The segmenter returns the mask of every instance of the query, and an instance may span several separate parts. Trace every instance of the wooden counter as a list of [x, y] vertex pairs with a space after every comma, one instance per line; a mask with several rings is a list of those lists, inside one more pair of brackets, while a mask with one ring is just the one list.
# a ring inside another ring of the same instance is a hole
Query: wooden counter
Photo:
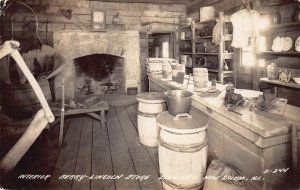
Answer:
[[[217, 84], [217, 88], [223, 92], [217, 97], [203, 98], [194, 93], [192, 104], [192, 108], [205, 113], [210, 117], [208, 130], [209, 148], [209, 160], [218, 158], [231, 165], [239, 171], [242, 176], [246, 176], [249, 180], [245, 182], [249, 189], [278, 189], [278, 186], [286, 181], [286, 177], [291, 173], [291, 163], [290, 158], [291, 154], [290, 141], [290, 128], [291, 124], [299, 125], [300, 121], [300, 109], [292, 106], [287, 106], [286, 114], [282, 116], [260, 112], [251, 112], [249, 109], [251, 101], [247, 101], [243, 107], [239, 107], [235, 110], [237, 113], [228, 111], [224, 104], [225, 90], [226, 86]], [[179, 84], [170, 80], [166, 80], [160, 75], [149, 75], [149, 91], [163, 91], [175, 89], [184, 89], [193, 92], [193, 84], [187, 85], [187, 79], [183, 84]], [[288, 172], [283, 172], [274, 174], [266, 173], [262, 173], [267, 169], [281, 169], [284, 168], [289, 168]], [[261, 176], [259, 180], [250, 180], [255, 176]]]

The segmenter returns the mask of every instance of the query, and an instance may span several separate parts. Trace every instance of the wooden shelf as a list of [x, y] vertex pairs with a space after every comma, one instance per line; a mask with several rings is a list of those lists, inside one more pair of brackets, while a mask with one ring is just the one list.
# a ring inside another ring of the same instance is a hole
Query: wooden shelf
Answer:
[[180, 52], [180, 54], [189, 55], [193, 54], [191, 53], [193, 52]]
[[[208, 69], [209, 72], [219, 73], [220, 71], [217, 69]], [[235, 72], [230, 70], [228, 71], [223, 71], [224, 74], [232, 74]]]
[[[272, 25], [267, 29], [272, 29], [283, 28], [292, 27], [296, 27], [300, 26], [300, 22], [288, 22], [290, 23], [285, 23]], [[267, 30], [263, 30], [262, 32], [266, 31]]]
[[258, 52], [258, 54], [267, 54], [271, 55], [286, 56], [300, 56], [300, 52], [293, 51], [281, 52], [268, 51], [264, 51], [262, 52]]
[[266, 83], [277, 85], [282, 86], [293, 88], [300, 89], [300, 84], [295, 84], [297, 83], [291, 82], [286, 83], [276, 80], [270, 80], [266, 78], [260, 78], [260, 81], [262, 81]]
[[180, 27], [180, 29], [184, 30], [185, 29], [191, 29], [191, 25], [187, 25], [187, 26]]
[[196, 40], [199, 39], [208, 39], [213, 37], [211, 36], [199, 36], [201, 37], [197, 37]]
[[219, 55], [219, 53], [206, 53], [202, 52], [204, 53], [195, 53], [195, 55]]
[[300, 26], [300, 22], [292, 22], [288, 23], [284, 23], [280, 24], [272, 25], [267, 28], [260, 30], [260, 34], [263, 35], [271, 35], [269, 34], [277, 35], [279, 33], [288, 32], [292, 32], [296, 30], [299, 30]]
[[203, 21], [198, 22], [194, 23], [197, 25], [198, 24], [206, 24], [216, 22], [218, 18], [215, 18], [211, 19]]
[[188, 42], [192, 40], [191, 38], [189, 39], [181, 39], [177, 41], [180, 42], [184, 42], [188, 41]]
[[208, 72], [212, 72], [217, 73], [220, 71], [217, 69], [208, 69]]

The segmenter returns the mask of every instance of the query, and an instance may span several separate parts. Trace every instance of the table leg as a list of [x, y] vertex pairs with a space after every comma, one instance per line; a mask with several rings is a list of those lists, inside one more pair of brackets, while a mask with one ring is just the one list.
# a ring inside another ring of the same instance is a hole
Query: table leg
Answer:
[[105, 129], [106, 125], [105, 126], [106, 123], [105, 110], [101, 110], [100, 112], [101, 118], [101, 125], [102, 129]]

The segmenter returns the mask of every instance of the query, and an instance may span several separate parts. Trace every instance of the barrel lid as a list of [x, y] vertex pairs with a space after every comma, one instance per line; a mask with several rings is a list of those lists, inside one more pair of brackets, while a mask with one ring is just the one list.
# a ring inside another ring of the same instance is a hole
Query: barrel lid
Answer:
[[160, 113], [157, 117], [157, 122], [158, 126], [165, 130], [177, 133], [193, 133], [201, 131], [207, 129], [208, 123], [208, 116], [201, 112], [191, 110], [189, 114], [192, 118], [186, 117], [179, 117], [178, 119], [167, 111]]
[[162, 103], [166, 102], [165, 95], [163, 92], [149, 92], [145, 93], [141, 93], [137, 95], [137, 99], [139, 102], [150, 103]]

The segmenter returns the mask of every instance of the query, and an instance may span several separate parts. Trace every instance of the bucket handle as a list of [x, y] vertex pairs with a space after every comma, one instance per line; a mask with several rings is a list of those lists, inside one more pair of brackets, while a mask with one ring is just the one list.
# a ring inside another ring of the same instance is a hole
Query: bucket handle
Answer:
[[178, 118], [186, 117], [190, 119], [192, 118], [192, 115], [191, 115], [187, 113], [181, 113], [177, 114], [173, 119], [176, 120], [180, 119]]

